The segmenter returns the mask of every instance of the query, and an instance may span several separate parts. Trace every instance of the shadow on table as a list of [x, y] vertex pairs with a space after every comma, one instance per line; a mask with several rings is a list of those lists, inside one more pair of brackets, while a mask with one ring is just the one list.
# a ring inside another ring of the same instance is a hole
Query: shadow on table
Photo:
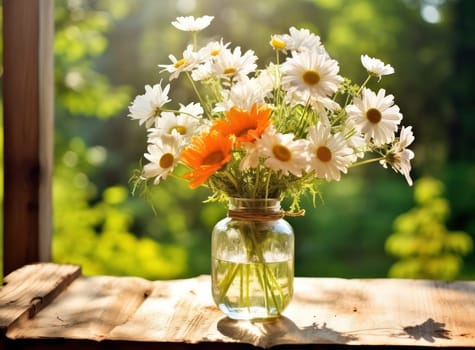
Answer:
[[327, 327], [325, 322], [321, 325], [314, 323], [308, 326], [301, 328], [296, 325], [293, 321], [286, 317], [282, 316], [280, 318], [269, 321], [258, 321], [254, 322], [248, 321], [237, 321], [227, 318], [223, 318], [219, 321], [217, 326], [219, 331], [224, 335], [231, 338], [265, 348], [275, 345], [286, 344], [306, 344], [310, 343], [331, 344], [344, 344], [358, 339], [357, 336], [344, 334]]
[[446, 324], [437, 322], [430, 318], [421, 324], [413, 326], [408, 326], [403, 328], [403, 331], [412, 338], [416, 340], [423, 339], [429, 342], [434, 343], [436, 338], [443, 339], [450, 339], [450, 331], [444, 328]]

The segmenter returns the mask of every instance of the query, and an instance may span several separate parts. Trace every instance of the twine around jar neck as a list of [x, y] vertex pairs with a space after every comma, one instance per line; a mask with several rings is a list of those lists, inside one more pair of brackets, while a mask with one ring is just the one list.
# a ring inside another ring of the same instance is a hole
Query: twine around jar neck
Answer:
[[244, 209], [237, 209], [239, 210], [232, 209], [228, 209], [227, 216], [235, 220], [248, 221], [257, 221], [262, 222], [279, 220], [280, 219], [287, 216], [292, 217], [304, 216], [306, 210], [301, 210], [297, 212], [290, 212], [279, 210], [271, 210], [264, 208], [248, 208]]

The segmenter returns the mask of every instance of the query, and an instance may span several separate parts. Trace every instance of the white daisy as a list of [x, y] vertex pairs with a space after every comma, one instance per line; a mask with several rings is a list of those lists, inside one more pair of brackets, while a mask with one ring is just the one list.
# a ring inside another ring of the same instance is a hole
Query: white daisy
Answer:
[[339, 65], [337, 61], [329, 58], [314, 51], [306, 51], [299, 53], [293, 53], [282, 65], [282, 83], [285, 89], [290, 93], [300, 95], [302, 99], [306, 100], [312, 97], [327, 97], [333, 94], [338, 88], [339, 84], [343, 81], [342, 77], [338, 75], [339, 69]]
[[159, 118], [156, 118], [155, 127], [148, 130], [149, 132], [148, 136], [149, 142], [154, 142], [154, 140], [159, 139], [163, 137], [163, 135], [169, 135], [176, 133], [181, 136], [185, 140], [189, 140], [196, 133], [200, 130], [200, 121], [196, 118], [187, 114], [182, 113], [177, 115], [172, 112], [162, 112]]
[[209, 43], [198, 51], [198, 55], [202, 62], [192, 70], [192, 79], [195, 81], [202, 81], [207, 80], [213, 78], [213, 72], [211, 68], [211, 64], [220, 53], [227, 49], [230, 43], [224, 44], [222, 39], [219, 41], [214, 41]]
[[211, 69], [211, 61], [207, 61], [197, 66], [192, 70], [191, 75], [192, 79], [195, 81], [205, 81], [213, 78], [213, 73]]
[[169, 58], [172, 62], [172, 64], [166, 65], [159, 65], [159, 67], [165, 68], [160, 72], [166, 71], [170, 73], [169, 81], [170, 81], [178, 77], [181, 72], [187, 72], [191, 71], [204, 61], [203, 52], [194, 52], [191, 44], [186, 49], [183, 53], [183, 58], [178, 59], [173, 55], [169, 55]]
[[299, 52], [307, 50], [315, 51], [319, 54], [328, 55], [326, 51], [321, 42], [320, 37], [312, 33], [307, 29], [297, 29], [294, 27], [289, 27], [289, 33], [291, 34], [275, 35], [272, 36], [270, 44], [276, 49], [296, 51]]
[[376, 58], [372, 58], [365, 54], [361, 56], [361, 62], [363, 66], [368, 72], [371, 75], [379, 77], [379, 81], [380, 80], [382, 75], [389, 75], [395, 73], [394, 69], [391, 65], [387, 64], [386, 64], [382, 61]]
[[257, 75], [256, 79], [259, 85], [265, 90], [270, 92], [274, 89], [278, 89], [280, 85], [281, 81], [281, 75], [280, 66], [273, 63], [270, 63], [264, 70], [260, 70], [258, 75]]
[[285, 97], [286, 102], [292, 106], [299, 105], [304, 105], [309, 104], [314, 111], [319, 115], [322, 115], [325, 119], [327, 111], [334, 111], [342, 108], [340, 105], [330, 97], [316, 95], [312, 95], [307, 93], [300, 93], [297, 91], [292, 92], [288, 92]]
[[156, 139], [155, 142], [149, 144], [147, 148], [147, 152], [143, 156], [150, 162], [144, 166], [142, 176], [147, 179], [155, 177], [153, 184], [158, 184], [161, 179], [166, 179], [169, 173], [171, 173], [178, 163], [180, 155], [183, 145], [180, 138], [176, 134], [172, 135], [163, 135], [161, 139]]
[[152, 87], [149, 85], [145, 85], [145, 94], [136, 96], [129, 108], [129, 116], [130, 118], [139, 120], [140, 125], [144, 124], [147, 128], [153, 125], [155, 118], [163, 105], [171, 101], [168, 97], [170, 86], [168, 83], [163, 90], [160, 82]]
[[308, 152], [310, 155], [310, 170], [314, 171], [317, 178], [324, 178], [328, 181], [333, 180], [339, 181], [341, 176], [341, 172], [346, 174], [348, 166], [351, 164], [354, 158], [353, 151], [348, 145], [341, 133], [331, 134], [330, 128], [323, 125], [322, 123], [318, 122], [316, 126], [310, 127], [308, 134], [309, 141], [308, 148]]
[[214, 111], [218, 112], [227, 111], [234, 107], [244, 110], [251, 110], [254, 103], [258, 106], [265, 104], [265, 98], [270, 91], [263, 88], [259, 80], [254, 78], [250, 79], [245, 75], [241, 80], [231, 86], [230, 90], [222, 90], [223, 101], [216, 104]]
[[261, 156], [259, 143], [258, 142], [255, 142], [251, 143], [241, 143], [241, 146], [244, 148], [245, 152], [246, 152], [239, 165], [239, 170], [243, 171], [251, 168], [255, 168], [258, 166], [260, 157]]
[[363, 135], [355, 126], [353, 119], [347, 119], [343, 127], [343, 133], [345, 137], [347, 143], [349, 147], [351, 147], [354, 151], [352, 162], [354, 162], [359, 158], [363, 158], [367, 149], [365, 139]]
[[199, 17], [195, 19], [193, 16], [189, 16], [185, 17], [181, 16], [176, 18], [176, 21], [171, 22], [172, 25], [178, 29], [184, 31], [188, 31], [193, 32], [200, 31], [209, 26], [211, 22], [214, 18], [214, 16], [205, 16]]
[[200, 103], [194, 103], [192, 102], [187, 105], [180, 104], [179, 113], [187, 115], [193, 117], [196, 119], [201, 119], [203, 116], [204, 111], [203, 108]]
[[221, 41], [214, 41], [210, 42], [204, 47], [199, 50], [199, 51], [202, 56], [210, 58], [218, 56], [222, 51], [227, 49], [230, 44], [229, 42], [227, 43], [223, 43], [223, 39], [219, 40]]
[[335, 111], [341, 109], [341, 107], [337, 102], [332, 99], [334, 98], [326, 97], [311, 97], [308, 101], [313, 110], [314, 110], [320, 115], [325, 115], [327, 110], [328, 111]]
[[412, 127], [410, 126], [408, 127], [402, 127], [400, 133], [399, 139], [391, 148], [387, 153], [384, 159], [380, 162], [386, 169], [388, 164], [392, 167], [394, 171], [398, 172], [405, 176], [406, 180], [411, 187], [413, 182], [410, 176], [411, 166], [410, 162], [414, 157], [414, 152], [406, 148], [413, 142], [415, 138], [412, 131]]
[[280, 35], [276, 34], [277, 35], [272, 35], [269, 43], [274, 49], [279, 50], [287, 51], [287, 45], [284, 39], [284, 35]]
[[384, 144], [389, 143], [393, 140], [402, 116], [397, 105], [394, 105], [394, 95], [385, 95], [385, 89], [380, 89], [377, 94], [366, 88], [364, 88], [360, 97], [355, 97], [352, 104], [346, 107], [347, 116], [352, 119], [358, 131], [364, 134], [367, 141], [372, 140], [376, 146], [380, 146]]
[[257, 60], [257, 56], [255, 56], [254, 51], [250, 50], [246, 51], [242, 56], [240, 47], [236, 47], [233, 51], [226, 49], [216, 56], [214, 61], [211, 66], [212, 73], [216, 74], [219, 77], [238, 79], [249, 74], [255, 70], [257, 66], [255, 63]]
[[300, 177], [307, 166], [309, 158], [307, 151], [307, 141], [302, 139], [294, 140], [294, 134], [286, 134], [276, 133], [273, 128], [269, 128], [257, 142], [260, 151], [263, 158], [266, 158], [264, 165], [269, 168], [276, 171], [281, 171], [286, 177], [291, 173], [296, 176]]

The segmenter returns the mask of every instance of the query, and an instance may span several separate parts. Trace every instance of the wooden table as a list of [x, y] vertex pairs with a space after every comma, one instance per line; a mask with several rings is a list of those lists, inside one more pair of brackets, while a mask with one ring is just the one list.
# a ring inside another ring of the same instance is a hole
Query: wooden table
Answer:
[[79, 266], [47, 263], [24, 266], [7, 276], [0, 291], [0, 329], [2, 333], [0, 348], [41, 349], [45, 348], [90, 349], [122, 348], [159, 349], [217, 348], [242, 349], [267, 348], [351, 348], [369, 346], [380, 348], [385, 346], [435, 348], [475, 348], [475, 281], [448, 282], [421, 280], [315, 278], [296, 278], [294, 298], [282, 317], [275, 321], [261, 322], [238, 322], [226, 318], [214, 304], [211, 297], [209, 276], [200, 276], [192, 279], [168, 281], [150, 281], [134, 277], [82, 276]]

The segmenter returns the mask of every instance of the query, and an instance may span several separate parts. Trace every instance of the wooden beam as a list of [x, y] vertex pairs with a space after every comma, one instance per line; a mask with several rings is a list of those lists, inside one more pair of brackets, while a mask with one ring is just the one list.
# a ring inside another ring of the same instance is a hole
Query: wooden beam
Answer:
[[4, 74], [3, 78], [4, 102], [4, 274], [8, 273], [31, 262], [50, 260], [52, 221], [52, 198], [51, 193], [53, 148], [53, 51], [52, 47], [53, 37], [53, 0], [3, 0], [3, 10]]

